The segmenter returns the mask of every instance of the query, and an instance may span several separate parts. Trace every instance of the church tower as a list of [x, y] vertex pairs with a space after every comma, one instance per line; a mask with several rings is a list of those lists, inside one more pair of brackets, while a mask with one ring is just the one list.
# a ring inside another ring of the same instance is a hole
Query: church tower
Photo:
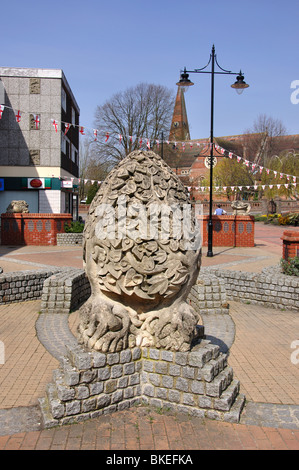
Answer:
[[178, 86], [177, 94], [174, 109], [171, 127], [169, 137], [169, 141], [185, 141], [190, 140], [190, 135], [185, 102], [184, 93], [182, 87]]

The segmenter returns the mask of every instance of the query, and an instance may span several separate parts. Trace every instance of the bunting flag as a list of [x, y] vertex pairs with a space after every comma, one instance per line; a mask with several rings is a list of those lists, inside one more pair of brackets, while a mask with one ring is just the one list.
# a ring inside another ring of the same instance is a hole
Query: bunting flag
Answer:
[[65, 130], [64, 135], [66, 135], [70, 128], [72, 124], [70, 123], [64, 123], [65, 125]]
[[52, 124], [57, 134], [58, 130], [58, 124], [56, 120], [52, 119], [51, 118]]
[[[215, 190], [218, 191], [220, 190], [225, 191], [229, 190], [234, 191], [238, 191], [236, 190], [242, 191], [245, 189], [249, 190], [251, 189], [258, 190], [260, 186], [262, 190], [268, 189], [266, 188], [272, 189], [276, 187], [279, 189], [283, 186], [287, 189], [290, 189], [295, 186], [290, 184], [286, 183], [282, 185], [280, 184], [275, 185], [273, 184], [266, 185], [268, 184], [259, 185], [247, 186], [249, 185], [243, 186], [223, 186], [222, 188], [219, 186], [215, 186]], [[211, 187], [207, 186], [195, 186], [189, 188], [197, 190], [204, 192], [209, 191]]]
[[16, 114], [15, 112], [16, 120], [18, 123], [19, 123], [21, 119], [21, 113], [19, 109]]
[[[227, 156], [231, 159], [235, 156], [238, 162], [244, 161], [243, 162], [249, 169], [251, 165], [251, 168], [253, 172], [254, 172], [259, 170], [260, 174], [262, 174], [265, 170], [268, 175], [272, 172], [273, 173], [275, 178], [277, 177], [278, 173], [276, 170], [269, 169], [251, 162], [239, 156], [234, 154], [234, 153], [221, 148], [220, 146], [216, 145], [215, 146], [216, 149]], [[285, 177], [288, 181], [292, 178], [294, 183], [295, 181], [296, 183], [296, 176], [292, 175], [289, 175], [281, 172], [279, 173], [280, 179], [281, 179]]]
[[[141, 149], [143, 142], [149, 150], [155, 144], [159, 149], [160, 143], [170, 145], [175, 149], [181, 148], [184, 153], [188, 145], [192, 149], [195, 144], [199, 147], [204, 147], [205, 151], [209, 149], [214, 145], [217, 150], [225, 157], [232, 159], [236, 157], [237, 161], [243, 163], [254, 172], [259, 171], [260, 175], [265, 170], [268, 175], [269, 175], [271, 171], [276, 179], [278, 175], [278, 171], [266, 168], [253, 162], [252, 164], [249, 160], [235, 154], [231, 151], [228, 151], [217, 144], [212, 144], [211, 142], [197, 141], [181, 142], [165, 140], [155, 140], [151, 141], [151, 138], [143, 137], [139, 139], [139, 145]], [[118, 134], [108, 131], [103, 131], [101, 132], [96, 129], [92, 129], [94, 137], [94, 141], [99, 141], [103, 138], [104, 143], [107, 143], [110, 138], [117, 138], [120, 144], [125, 136], [126, 135]], [[51, 122], [55, 132], [58, 132], [59, 124], [64, 124], [64, 135], [67, 134], [71, 126], [77, 127], [79, 129], [79, 133], [84, 136], [86, 127], [73, 124], [57, 120], [52, 118]], [[17, 122], [20, 123], [23, 111], [14, 109], [5, 105], [0, 105], [0, 119], [2, 119], [5, 108], [9, 109], [13, 111]], [[288, 182], [292, 181], [296, 186], [297, 182], [297, 176], [286, 174], [282, 172], [279, 172], [279, 178], [281, 179], [286, 178]], [[40, 129], [40, 115], [36, 114], [33, 114], [36, 129]], [[130, 142], [133, 143], [133, 139], [137, 140], [137, 136], [128, 135]]]
[[33, 114], [35, 125], [36, 130], [39, 130], [40, 122], [40, 116], [36, 114]]

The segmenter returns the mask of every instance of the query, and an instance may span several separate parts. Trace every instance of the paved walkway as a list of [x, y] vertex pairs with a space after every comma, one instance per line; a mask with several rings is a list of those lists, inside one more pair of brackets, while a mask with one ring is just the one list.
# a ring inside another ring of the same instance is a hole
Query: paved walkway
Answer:
[[[5, 363], [0, 366], [0, 449], [74, 449], [137, 450], [260, 449], [299, 449], [299, 365], [291, 361], [292, 342], [298, 339], [299, 315], [295, 312], [277, 310], [232, 302], [229, 315], [202, 318], [207, 336], [225, 350], [230, 348], [229, 363], [234, 371], [234, 376], [241, 381], [241, 393], [246, 394], [247, 402], [239, 424], [232, 424], [168, 414], [143, 406], [94, 419], [78, 424], [49, 429], [42, 429], [38, 398], [45, 396], [45, 388], [52, 378], [52, 371], [58, 367], [58, 360], [66, 342], [73, 341], [77, 318], [76, 312], [70, 315], [40, 315], [40, 301], [31, 301], [0, 306], [0, 339], [5, 345]], [[276, 264], [281, 256], [281, 245], [278, 241], [278, 230], [269, 243], [261, 229], [256, 248], [239, 250], [226, 248], [214, 250], [214, 258], [203, 258], [203, 266], [220, 264], [227, 269], [245, 269], [250, 266], [258, 272], [266, 265]], [[33, 265], [63, 265], [81, 267], [81, 248], [39, 247], [8, 248], [0, 246], [0, 264], [6, 271], [4, 262], [13, 270], [27, 269]]]
[[[206, 266], [225, 265], [225, 269], [240, 270], [251, 272], [259, 271], [264, 267], [278, 264], [282, 256], [281, 237], [285, 227], [264, 225], [263, 223], [255, 223], [255, 247], [248, 248], [230, 247], [214, 247], [213, 252], [214, 256], [210, 258], [206, 257], [207, 248], [203, 246], [202, 266]], [[47, 247], [39, 246], [0, 246], [0, 265], [6, 273], [18, 270], [39, 269], [43, 269], [49, 266], [69, 266], [78, 268], [82, 268], [82, 247], [78, 246], [51, 246]]]

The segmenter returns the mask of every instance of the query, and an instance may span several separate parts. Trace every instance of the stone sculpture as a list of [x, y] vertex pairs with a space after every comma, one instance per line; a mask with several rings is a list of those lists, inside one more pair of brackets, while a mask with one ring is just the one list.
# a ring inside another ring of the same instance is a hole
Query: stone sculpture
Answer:
[[26, 201], [22, 200], [12, 200], [6, 210], [7, 213], [29, 213], [28, 204]]
[[91, 296], [80, 310], [80, 320], [78, 328], [78, 341], [88, 349], [105, 352], [113, 352], [135, 347], [152, 347], [176, 351], [189, 351], [198, 331], [199, 314], [185, 301], [192, 286], [196, 281], [199, 272], [201, 260], [200, 233], [185, 188], [174, 173], [158, 155], [151, 151], [136, 150], [119, 163], [112, 171], [101, 185], [91, 205], [84, 229], [83, 252], [83, 259], [85, 270], [91, 285]]
[[236, 200], [232, 202], [231, 206], [233, 210], [233, 215], [247, 215], [250, 213], [251, 207], [249, 203], [247, 202]]

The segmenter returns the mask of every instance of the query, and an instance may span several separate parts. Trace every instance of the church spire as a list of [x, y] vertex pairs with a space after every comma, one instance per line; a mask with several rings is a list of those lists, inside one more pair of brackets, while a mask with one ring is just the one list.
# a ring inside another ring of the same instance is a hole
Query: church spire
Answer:
[[170, 141], [183, 141], [190, 140], [189, 126], [188, 121], [185, 102], [184, 93], [182, 87], [178, 86], [177, 94], [174, 109], [171, 127], [169, 138]]

